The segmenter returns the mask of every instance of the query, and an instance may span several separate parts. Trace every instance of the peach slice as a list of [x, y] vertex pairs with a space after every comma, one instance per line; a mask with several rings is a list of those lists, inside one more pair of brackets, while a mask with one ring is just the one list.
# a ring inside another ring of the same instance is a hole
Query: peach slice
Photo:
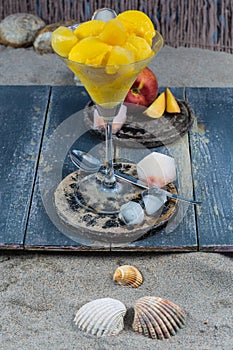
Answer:
[[119, 67], [119, 65], [126, 65], [134, 62], [134, 56], [133, 52], [120, 46], [116, 46], [118, 45], [114, 46], [113, 46], [112, 50], [111, 50], [106, 63], [106, 70], [107, 74], [114, 74], [118, 71]]
[[136, 10], [129, 10], [119, 14], [117, 17], [118, 20], [122, 22], [126, 29], [129, 34], [133, 33], [145, 39], [151, 47], [152, 41], [152, 39], [155, 35], [155, 31], [154, 26], [152, 22], [148, 16], [144, 13], [140, 11]]
[[119, 46], [114, 46], [111, 51], [108, 58], [107, 63], [107, 65], [118, 65], [129, 64], [134, 62], [134, 54], [129, 50]]
[[126, 42], [125, 43], [124, 47], [133, 51], [135, 56], [135, 60], [137, 61], [146, 59], [152, 55], [153, 53], [153, 52], [150, 46], [144, 38], [143, 38], [133, 34], [128, 37]]
[[77, 37], [79, 40], [83, 39], [87, 37], [94, 36], [98, 36], [101, 32], [103, 29], [105, 25], [105, 22], [98, 20], [89, 20], [89, 21], [81, 23], [74, 31], [74, 33]]
[[126, 40], [127, 36], [127, 33], [122, 23], [116, 19], [112, 19], [106, 23], [102, 31], [99, 35], [99, 39], [104, 42], [110, 45], [118, 45], [120, 46], [124, 44]]
[[[111, 48], [110, 46], [105, 43], [101, 42], [97, 37], [88, 37], [79, 41], [71, 50], [69, 54], [69, 60], [70, 60], [81, 63], [92, 64], [96, 64], [98, 65], [102, 62], [100, 62], [108, 52]], [[96, 58], [96, 63], [95, 61]]]
[[166, 111], [169, 113], [180, 113], [181, 111], [179, 106], [174, 96], [168, 87], [167, 89], [166, 87]]
[[55, 52], [59, 55], [63, 57], [68, 57], [69, 53], [72, 48], [78, 41], [78, 39], [72, 31], [72, 30], [64, 26], [60, 26], [52, 33], [51, 42], [52, 47]]
[[164, 92], [160, 94], [155, 100], [143, 113], [152, 118], [160, 118], [164, 113], [166, 104], [165, 103], [165, 94]]

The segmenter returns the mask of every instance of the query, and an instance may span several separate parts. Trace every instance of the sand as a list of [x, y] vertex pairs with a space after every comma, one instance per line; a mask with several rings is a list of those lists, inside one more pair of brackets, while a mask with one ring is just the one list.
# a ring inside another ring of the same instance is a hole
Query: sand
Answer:
[[[0, 332], [0, 350], [30, 350], [34, 349], [47, 350], [112, 350], [147, 350], [151, 349], [176, 350], [231, 350], [233, 346], [233, 271], [232, 254], [206, 253], [199, 252], [174, 254], [137, 253], [24, 253], [2, 251], [0, 255], [0, 271], [1, 275], [0, 290], [1, 315]], [[151, 66], [157, 75], [160, 86], [219, 86], [233, 87], [233, 55], [208, 50], [165, 47]], [[74, 85], [73, 76], [63, 64], [53, 55], [40, 56], [31, 49], [14, 49], [0, 46], [0, 85], [41, 85]], [[131, 309], [136, 299], [146, 295], [152, 295], [166, 298], [181, 306], [187, 313], [186, 326], [169, 340], [153, 340], [134, 333], [130, 326], [132, 313]], [[74, 326], [73, 319], [78, 309], [87, 302], [101, 297], [111, 297], [121, 300], [127, 307], [128, 311], [125, 330], [117, 336], [97, 339], [85, 335]], [[111, 279], [116, 268], [123, 264], [132, 264], [139, 268], [144, 277], [144, 283], [136, 290], [116, 285]]]

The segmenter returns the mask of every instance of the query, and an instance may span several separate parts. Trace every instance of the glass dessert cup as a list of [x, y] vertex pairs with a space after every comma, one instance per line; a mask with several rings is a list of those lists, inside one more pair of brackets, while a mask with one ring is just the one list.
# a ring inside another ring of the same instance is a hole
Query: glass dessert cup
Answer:
[[77, 200], [79, 204], [87, 209], [102, 214], [114, 214], [119, 212], [121, 205], [125, 203], [125, 194], [129, 194], [126, 200], [132, 200], [135, 193], [137, 192], [135, 186], [117, 179], [114, 174], [113, 155], [112, 130], [112, 123], [114, 118], [118, 113], [127, 93], [140, 72], [148, 65], [163, 46], [163, 38], [157, 31], [153, 41], [152, 48], [153, 54], [146, 59], [132, 63], [109, 66], [100, 66], [83, 64], [61, 57], [64, 62], [69, 68], [78, 78], [84, 86], [92, 99], [99, 114], [104, 118], [105, 126], [105, 147], [106, 157], [105, 166], [97, 173], [89, 175], [80, 180], [78, 184]]

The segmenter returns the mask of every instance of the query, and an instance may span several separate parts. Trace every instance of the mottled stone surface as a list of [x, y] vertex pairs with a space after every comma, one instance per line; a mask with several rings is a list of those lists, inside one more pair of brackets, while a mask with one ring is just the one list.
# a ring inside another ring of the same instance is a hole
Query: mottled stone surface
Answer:
[[[182, 87], [186, 86], [193, 87], [233, 87], [233, 55], [222, 52], [216, 52], [208, 50], [181, 47], [176, 49], [165, 45], [150, 65], [150, 67], [157, 77], [160, 87]], [[0, 84], [25, 85], [39, 84], [48, 85], [75, 85], [74, 79], [74, 75], [56, 54], [38, 55], [32, 47], [27, 48], [23, 48], [16, 50], [9, 46], [0, 45]]]
[[38, 30], [45, 26], [45, 22], [39, 17], [31, 14], [18, 13], [10, 15], [0, 22], [0, 43], [6, 45], [12, 46], [17, 48], [18, 47], [26, 47], [31, 45], [35, 37]]

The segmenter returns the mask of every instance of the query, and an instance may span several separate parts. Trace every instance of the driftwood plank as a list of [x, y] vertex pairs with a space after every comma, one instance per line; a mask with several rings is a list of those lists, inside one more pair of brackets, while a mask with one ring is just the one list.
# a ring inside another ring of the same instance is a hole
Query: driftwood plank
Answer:
[[188, 88], [187, 93], [188, 99], [193, 108], [198, 119], [197, 119], [191, 135], [191, 148], [195, 190], [196, 197], [200, 198], [204, 202], [197, 212], [198, 231], [200, 250], [217, 251], [233, 251], [233, 150], [233, 138], [232, 134], [233, 126], [233, 88], [214, 88], [210, 89], [200, 88]]
[[61, 222], [57, 215], [53, 204], [54, 192], [58, 185], [64, 177], [75, 170], [68, 156], [68, 151], [72, 148], [77, 148], [88, 152], [92, 149], [92, 153], [96, 155], [99, 149], [100, 140], [89, 133], [85, 126], [83, 121], [84, 117], [82, 111], [90, 99], [83, 87], [53, 87], [51, 97], [46, 123], [45, 133], [43, 141], [42, 150], [39, 165], [39, 169], [32, 204], [25, 242], [25, 249], [68, 250], [109, 250], [109, 244], [106, 245], [91, 241], [86, 239], [77, 232], [66, 226]]
[[50, 88], [42, 86], [1, 86], [0, 89], [0, 147], [1, 151], [0, 156], [0, 205], [1, 209], [0, 214], [0, 247], [12, 249], [21, 248], [23, 245], [24, 237], [34, 181], [43, 128], [44, 124]]
[[[188, 251], [197, 250], [197, 239], [196, 230], [195, 215], [193, 206], [180, 202], [177, 215], [169, 222], [167, 226], [155, 231], [149, 236], [132, 243], [123, 245], [112, 245], [111, 250], [126, 250], [155, 251]], [[177, 186], [180, 194], [189, 198], [193, 198], [193, 187], [191, 170], [188, 133], [176, 142], [163, 147], [151, 149], [141, 148], [142, 149], [122, 148], [117, 147], [116, 157], [131, 160], [137, 162], [152, 151], [161, 152], [170, 155], [175, 158], [177, 169]], [[177, 98], [183, 99], [184, 93], [183, 88], [175, 88], [171, 90]]]

